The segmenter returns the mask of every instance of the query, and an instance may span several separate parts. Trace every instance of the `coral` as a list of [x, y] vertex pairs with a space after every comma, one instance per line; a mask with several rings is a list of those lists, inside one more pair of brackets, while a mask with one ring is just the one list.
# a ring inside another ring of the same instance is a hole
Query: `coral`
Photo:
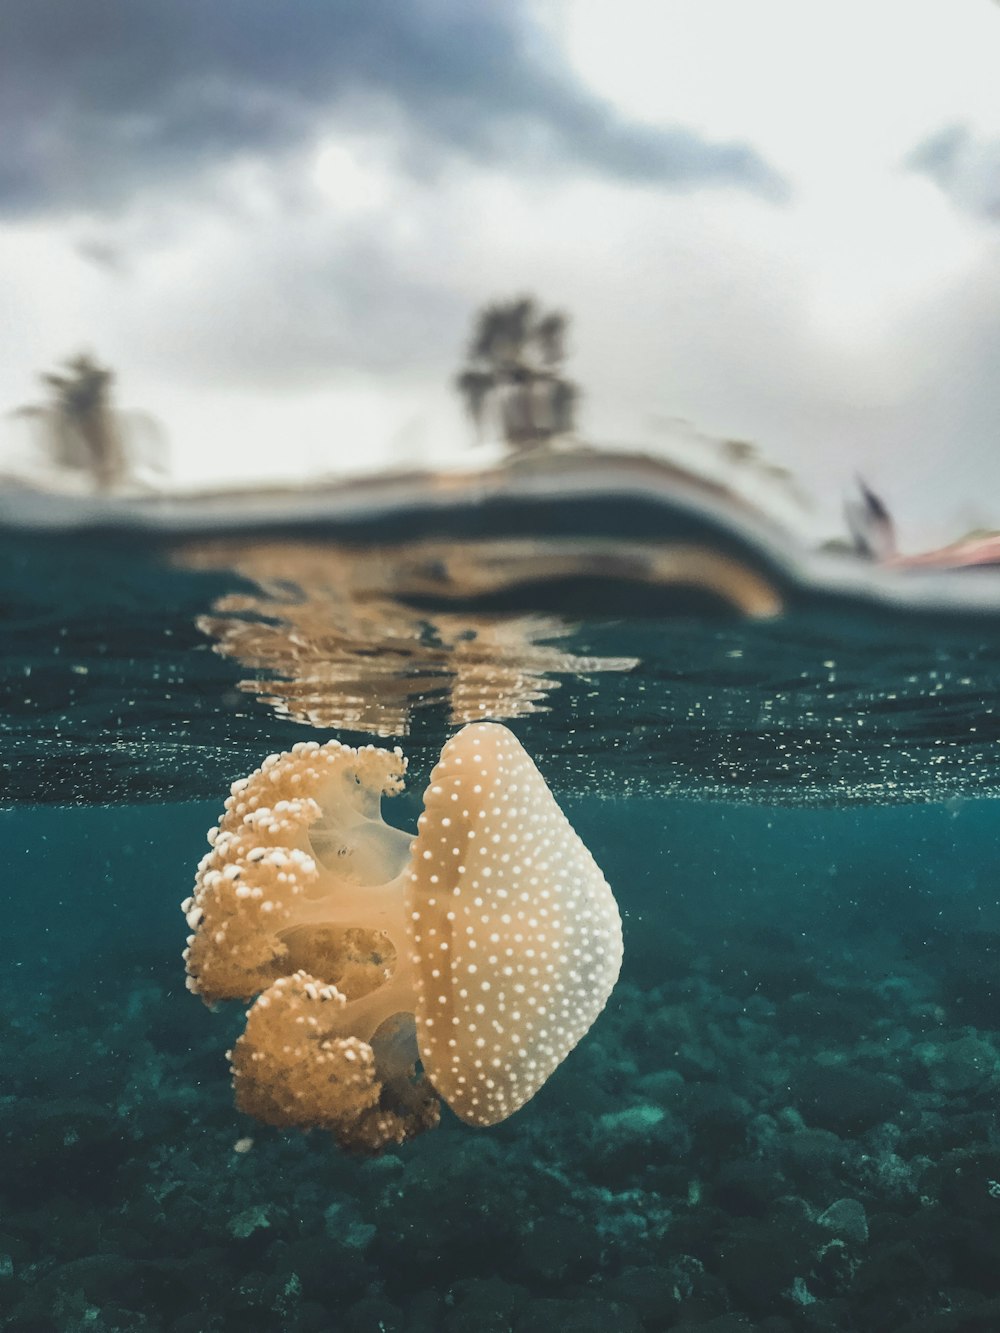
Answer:
[[439, 1095], [470, 1125], [495, 1125], [528, 1101], [586, 1033], [606, 1002], [619, 973], [622, 949], [620, 920], [612, 892], [519, 741], [502, 725], [477, 722], [447, 742], [429, 782], [415, 840], [381, 820], [381, 797], [401, 791], [406, 762], [399, 751], [307, 743], [267, 760], [252, 776], [235, 784], [185, 909], [192, 932], [186, 952], [189, 987], [208, 1001], [257, 997], [230, 1057], [238, 1107], [278, 1127], [326, 1128], [345, 1148], [372, 1153], [435, 1125]]

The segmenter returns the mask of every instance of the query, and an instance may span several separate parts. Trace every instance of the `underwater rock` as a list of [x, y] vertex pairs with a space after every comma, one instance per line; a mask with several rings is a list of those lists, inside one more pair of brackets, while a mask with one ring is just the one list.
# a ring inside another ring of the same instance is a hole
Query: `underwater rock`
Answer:
[[642, 1325], [634, 1311], [630, 1307], [610, 1302], [597, 1297], [571, 1299], [545, 1298], [532, 1300], [520, 1315], [515, 1326], [517, 1333], [552, 1333], [555, 1329], [562, 1333], [606, 1333], [613, 1328], [616, 1333], [642, 1333]]
[[525, 1272], [554, 1283], [561, 1281], [585, 1281], [600, 1269], [601, 1239], [593, 1227], [575, 1217], [563, 1216], [541, 1216], [523, 1235], [520, 1251], [520, 1264]]
[[340, 1327], [343, 1333], [409, 1333], [412, 1326], [408, 1321], [406, 1313], [397, 1305], [382, 1296], [366, 1296], [349, 1308], [346, 1312]]
[[810, 1233], [778, 1224], [745, 1224], [732, 1230], [720, 1254], [718, 1272], [740, 1307], [753, 1315], [760, 1316], [774, 1312], [776, 1293], [788, 1293], [797, 1279], [802, 1279], [809, 1269], [812, 1259], [812, 1246]]
[[818, 1225], [826, 1228], [844, 1239], [863, 1245], [869, 1238], [868, 1219], [863, 1205], [857, 1200], [849, 1198], [837, 1199], [816, 1218]]
[[496, 1277], [458, 1281], [454, 1288], [454, 1308], [445, 1317], [445, 1333], [502, 1333], [515, 1327], [523, 1310], [527, 1307], [530, 1298], [528, 1289], [518, 1284], [510, 1283]]
[[793, 1072], [789, 1082], [792, 1099], [809, 1125], [847, 1136], [859, 1134], [896, 1116], [906, 1103], [906, 1090], [892, 1078], [842, 1064], [828, 1065], [814, 1061], [802, 1064]]
[[776, 1178], [772, 1164], [762, 1161], [738, 1159], [725, 1161], [721, 1164], [711, 1183], [709, 1197], [715, 1205], [724, 1209], [730, 1216], [760, 1218], [766, 1215], [774, 1199], [780, 1191], [782, 1182]]
[[981, 1037], [969, 1032], [962, 1036], [951, 1040], [922, 1043], [914, 1052], [927, 1071], [931, 1085], [938, 1091], [948, 1094], [961, 1093], [982, 1086], [989, 1080], [995, 1080], [1000, 1061], [995, 1047]]
[[955, 1215], [964, 1219], [973, 1219], [994, 1225], [1000, 1220], [1000, 1151], [982, 1148], [969, 1148], [948, 1153], [928, 1171], [921, 1183], [925, 1191], [942, 1202]]

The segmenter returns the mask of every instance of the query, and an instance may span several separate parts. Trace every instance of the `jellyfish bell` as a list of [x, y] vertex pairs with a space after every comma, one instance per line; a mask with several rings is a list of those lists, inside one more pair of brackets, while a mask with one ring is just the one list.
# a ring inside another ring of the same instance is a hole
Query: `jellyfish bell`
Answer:
[[474, 723], [448, 741], [430, 778], [415, 840], [383, 821], [380, 800], [402, 790], [405, 761], [400, 751], [309, 742], [267, 760], [253, 775], [235, 784], [185, 909], [192, 932], [185, 952], [189, 987], [209, 1003], [226, 998], [254, 999], [245, 1030], [230, 1055], [239, 1108], [271, 1124], [299, 1128], [322, 1127], [350, 1150], [372, 1153], [435, 1125], [439, 1096], [468, 1124], [487, 1127], [509, 1117], [532, 1097], [590, 1028], [612, 992], [622, 961], [621, 922], [611, 889], [526, 752], [510, 731], [498, 723]]
[[591, 1027], [612, 992], [622, 961], [621, 921], [607, 881], [558, 805], [531, 758], [508, 729], [492, 722], [467, 726], [446, 744], [429, 784], [409, 876], [408, 894], [417, 995], [416, 1018], [421, 1061], [435, 1087], [454, 1112], [472, 1125], [490, 1125], [506, 1119], [530, 1099]]

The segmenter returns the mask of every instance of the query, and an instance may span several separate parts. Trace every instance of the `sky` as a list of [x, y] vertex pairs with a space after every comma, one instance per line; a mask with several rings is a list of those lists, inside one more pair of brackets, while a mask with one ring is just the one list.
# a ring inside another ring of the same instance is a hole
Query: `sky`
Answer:
[[[888, 501], [910, 550], [1000, 520], [1000, 6], [988, 0], [816, 0], [496, 0], [306, 0], [292, 7], [261, 0], [4, 0], [0, 63], [0, 410], [40, 399], [39, 372], [84, 349], [116, 369], [119, 404], [151, 414], [169, 438], [169, 478], [178, 485], [293, 479], [366, 467], [487, 459], [491, 448], [474, 442], [452, 387], [479, 306], [527, 291], [572, 319], [568, 374], [582, 386], [581, 434], [608, 447], [671, 450], [677, 437], [746, 439], [796, 474], [829, 525], [858, 472]], [[0, 469], [26, 447], [22, 421], [0, 420]]]

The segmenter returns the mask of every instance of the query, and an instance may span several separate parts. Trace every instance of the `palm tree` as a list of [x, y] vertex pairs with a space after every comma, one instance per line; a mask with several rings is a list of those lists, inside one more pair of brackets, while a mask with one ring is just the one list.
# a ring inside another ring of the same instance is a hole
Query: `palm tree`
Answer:
[[154, 477], [167, 471], [167, 441], [161, 428], [149, 414], [137, 410], [119, 411], [112, 403], [113, 373], [85, 353], [67, 360], [61, 370], [40, 376], [49, 391], [45, 403], [20, 407], [10, 415], [30, 422], [37, 447], [57, 470], [87, 473], [101, 492], [113, 491], [126, 483], [140, 487], [155, 486]]
[[488, 305], [478, 314], [469, 348], [469, 365], [456, 377], [456, 385], [478, 433], [482, 434], [490, 408], [504, 442], [520, 451], [547, 445], [557, 436], [572, 433], [578, 388], [562, 376], [561, 367], [565, 359], [566, 317], [556, 312], [539, 314], [531, 297]]
[[465, 403], [466, 409], [475, 426], [477, 433], [481, 435], [484, 423], [485, 408], [494, 382], [492, 372], [470, 368], [460, 373], [456, 380], [456, 386]]
[[565, 360], [565, 341], [567, 326], [566, 317], [559, 312], [553, 312], [539, 319], [534, 331], [544, 364], [551, 367], [560, 364]]
[[112, 372], [84, 353], [68, 360], [63, 371], [45, 373], [40, 377], [50, 391], [48, 404], [20, 408], [16, 415], [38, 420], [44, 431], [44, 438], [57, 467], [90, 471], [99, 490], [112, 490], [122, 479], [125, 471], [123, 447], [111, 401]]

